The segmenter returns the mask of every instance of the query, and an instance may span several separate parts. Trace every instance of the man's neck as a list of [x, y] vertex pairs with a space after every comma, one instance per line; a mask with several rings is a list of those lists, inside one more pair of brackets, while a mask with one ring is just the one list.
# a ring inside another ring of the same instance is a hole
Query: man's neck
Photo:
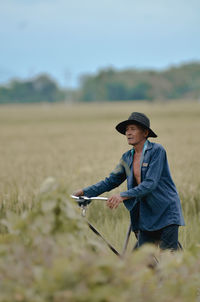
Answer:
[[146, 141], [146, 140], [147, 139], [143, 140], [135, 145], [133, 145], [134, 151], [135, 149], [135, 153], [141, 153], [143, 150], [144, 145]]

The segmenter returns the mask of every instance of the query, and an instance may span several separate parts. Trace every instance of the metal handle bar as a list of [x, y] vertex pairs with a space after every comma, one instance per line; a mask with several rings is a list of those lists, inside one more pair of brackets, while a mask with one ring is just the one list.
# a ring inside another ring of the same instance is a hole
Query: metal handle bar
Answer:
[[80, 196], [70, 195], [72, 198], [78, 200], [76, 201], [82, 200], [83, 202], [83, 200], [87, 201], [98, 200], [108, 200], [108, 198], [104, 197], [94, 197]]

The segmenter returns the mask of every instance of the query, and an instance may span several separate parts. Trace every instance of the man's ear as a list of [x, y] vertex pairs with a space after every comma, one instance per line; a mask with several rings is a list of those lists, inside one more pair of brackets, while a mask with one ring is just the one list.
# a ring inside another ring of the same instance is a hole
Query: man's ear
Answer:
[[149, 130], [147, 129], [145, 129], [144, 132], [145, 138], [147, 138], [149, 134]]

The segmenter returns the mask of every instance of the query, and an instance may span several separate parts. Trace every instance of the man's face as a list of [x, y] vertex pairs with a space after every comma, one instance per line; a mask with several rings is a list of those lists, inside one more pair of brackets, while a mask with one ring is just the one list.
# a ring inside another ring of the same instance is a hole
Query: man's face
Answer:
[[129, 124], [131, 125], [127, 125], [125, 134], [127, 138], [128, 142], [129, 145], [133, 145], [133, 146], [138, 144], [146, 139], [148, 135], [148, 130], [145, 130], [140, 127], [140, 126], [133, 124]]

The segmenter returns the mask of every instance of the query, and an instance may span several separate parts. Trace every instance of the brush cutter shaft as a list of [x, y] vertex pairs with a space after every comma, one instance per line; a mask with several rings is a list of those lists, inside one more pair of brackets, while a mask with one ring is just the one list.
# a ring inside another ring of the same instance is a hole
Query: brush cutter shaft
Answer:
[[[129, 227], [124, 245], [122, 254], [121, 254], [105, 239], [101, 234], [90, 222], [86, 220], [89, 227], [93, 232], [103, 240], [112, 251], [114, 254], [121, 258], [123, 257], [127, 248], [128, 243], [131, 232], [131, 224]], [[102, 200], [106, 201], [109, 199], [105, 197], [94, 197], [80, 196], [70, 195], [77, 203], [81, 208], [82, 210], [82, 216], [85, 216], [86, 214], [86, 210], [89, 203], [93, 200]]]
[[121, 254], [107, 241], [100, 233], [91, 223], [87, 221], [87, 223], [90, 229], [98, 236], [103, 240], [112, 251], [114, 254], [120, 257], [121, 257]]

